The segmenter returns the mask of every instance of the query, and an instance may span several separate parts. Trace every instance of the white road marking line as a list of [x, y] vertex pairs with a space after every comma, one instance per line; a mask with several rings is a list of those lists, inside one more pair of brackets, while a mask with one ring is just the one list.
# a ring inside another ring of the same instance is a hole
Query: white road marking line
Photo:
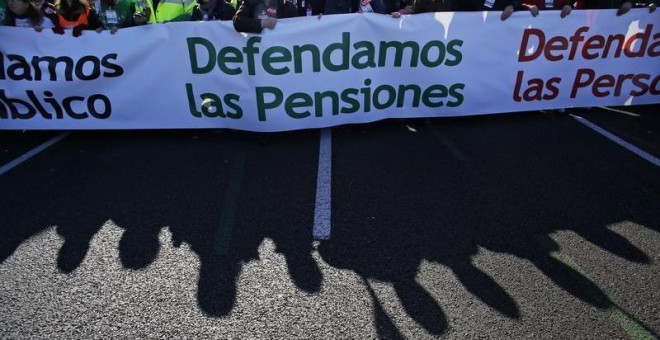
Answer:
[[321, 130], [319, 149], [319, 158], [317, 180], [316, 200], [314, 217], [313, 234], [314, 239], [319, 240], [326, 240], [330, 239], [331, 229], [331, 174], [332, 156], [331, 129], [326, 128]]
[[0, 175], [2, 175], [44, 150], [68, 136], [71, 133], [65, 132], [54, 137], [33, 149], [19, 157], [11, 161], [0, 168]]
[[233, 239], [233, 231], [235, 224], [238, 201], [241, 191], [241, 187], [243, 180], [244, 170], [247, 156], [244, 152], [239, 151], [234, 160], [231, 171], [229, 184], [225, 192], [224, 200], [221, 211], [221, 216], [219, 225], [214, 234], [214, 241], [212, 253], [214, 258], [227, 255]]
[[595, 131], [619, 145], [625, 148], [658, 167], [660, 167], [660, 159], [644, 151], [598, 126], [594, 124], [582, 117], [576, 116], [571, 114], [570, 116], [579, 122]]
[[634, 117], [639, 117], [640, 115], [638, 114], [622, 110], [612, 108], [601, 106], [602, 107], [597, 107], [599, 108], [610, 111], [623, 114]]
[[441, 142], [445, 148], [446, 148], [458, 159], [463, 162], [467, 162], [468, 160], [464, 153], [448, 138], [435, 129], [431, 129], [431, 133], [435, 136], [437, 140]]

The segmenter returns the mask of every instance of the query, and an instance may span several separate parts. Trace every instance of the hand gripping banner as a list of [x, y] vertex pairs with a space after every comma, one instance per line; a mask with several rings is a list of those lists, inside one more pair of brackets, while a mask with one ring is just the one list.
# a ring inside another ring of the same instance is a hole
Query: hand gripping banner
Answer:
[[359, 14], [306, 17], [279, 20], [275, 29], [258, 34], [236, 33], [231, 22], [180, 22], [121, 29], [117, 33], [85, 31], [81, 37], [0, 26], [0, 129], [113, 129], [226, 128], [255, 131], [278, 131], [324, 127], [394, 118], [460, 116], [571, 107], [660, 103], [660, 10], [650, 14], [647, 9], [636, 9], [617, 17], [614, 10], [576, 10], [562, 20], [558, 11], [543, 11], [535, 18], [525, 11], [517, 12], [503, 23], [498, 12], [433, 13], [405, 16], [396, 20], [387, 15]]

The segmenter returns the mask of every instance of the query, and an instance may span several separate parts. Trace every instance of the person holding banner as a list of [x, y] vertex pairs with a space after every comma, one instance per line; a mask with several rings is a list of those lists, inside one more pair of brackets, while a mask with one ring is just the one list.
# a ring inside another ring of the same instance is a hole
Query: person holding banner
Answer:
[[0, 24], [4, 22], [4, 21], [6, 10], [7, 5], [5, 0], [0, 0]]
[[361, 13], [375, 13], [384, 14], [384, 7], [383, 0], [361, 0], [359, 4], [359, 7], [358, 12]]
[[58, 34], [63, 34], [64, 32], [62, 28], [59, 23], [59, 18], [56, 11], [54, 4], [51, 0], [45, 1], [47, 0], [31, 0], [35, 7], [41, 11], [44, 17], [48, 18], [54, 23], [55, 27], [53, 27], [53, 31]]
[[345, 14], [358, 12], [359, 6], [359, 0], [321, 0], [319, 5], [322, 6], [323, 9], [322, 13], [327, 15], [336, 14]]
[[115, 34], [118, 30], [120, 28], [130, 27], [144, 23], [144, 21], [135, 22], [139, 20], [139, 16], [135, 16], [136, 10], [136, 3], [132, 0], [102, 0], [95, 4], [95, 8], [102, 24], [103, 28], [107, 30], [110, 29], [111, 34]]
[[236, 12], [233, 6], [229, 3], [224, 0], [198, 0], [198, 6], [193, 10], [191, 18], [192, 21], [214, 21], [219, 20], [223, 21], [232, 20]]
[[40, 32], [45, 28], [50, 29], [57, 33], [63, 33], [63, 31], [59, 25], [59, 21], [57, 16], [51, 8], [50, 15], [46, 15], [36, 4], [29, 0], [8, 0], [3, 25], [10, 26], [28, 28], [33, 28], [35, 31]]
[[409, 5], [395, 12], [391, 13], [392, 17], [398, 18], [402, 15], [409, 14], [433, 12], [454, 11], [502, 11], [501, 18], [502, 21], [506, 20], [515, 10], [520, 10], [522, 6], [521, 0], [414, 0], [412, 5]]
[[465, 0], [461, 6], [461, 10], [474, 11], [502, 11], [500, 18], [503, 21], [507, 19], [514, 11], [523, 9], [521, 0]]
[[321, 0], [291, 0], [294, 5], [296, 5], [298, 11], [297, 16], [301, 17], [302, 16], [314, 16], [319, 14], [323, 12], [323, 8], [320, 2]]
[[408, 5], [401, 9], [397, 11], [391, 13], [393, 18], [398, 18], [402, 15], [410, 14], [423, 13], [434, 12], [453, 11], [457, 11], [461, 10], [459, 1], [435, 0], [415, 0], [412, 4]]
[[560, 13], [560, 17], [564, 18], [570, 14], [573, 8], [569, 0], [525, 0], [522, 5], [525, 8], [529, 10], [533, 17], [535, 17], [539, 14], [539, 10], [550, 10], [561, 9]]
[[[413, 1], [409, 0], [383, 0], [384, 4], [384, 13], [389, 13], [391, 14], [407, 7], [412, 7], [413, 3]], [[404, 14], [406, 13], [401, 13]]]
[[3, 23], [4, 23], [5, 14], [7, 5], [5, 0], [0, 0], [0, 24]]
[[233, 18], [233, 23], [234, 27], [237, 32], [252, 33], [261, 33], [264, 28], [274, 29], [278, 19], [296, 17], [297, 15], [297, 9], [291, 2], [284, 0], [244, 0], [237, 11]]
[[66, 29], [72, 29], [74, 38], [81, 35], [83, 30], [94, 30], [99, 33], [103, 30], [101, 22], [95, 12], [91, 8], [89, 4], [86, 0], [57, 0], [55, 3], [55, 8], [59, 17], [59, 21], [61, 26]]
[[625, 14], [633, 7], [649, 7], [650, 12], [654, 12], [658, 4], [658, 0], [642, 0], [642, 2], [638, 2], [634, 3], [630, 0], [576, 0], [576, 8], [583, 9], [617, 9], [617, 16]]
[[180, 21], [191, 21], [191, 15], [198, 3], [194, 0], [139, 0], [145, 2], [144, 11], [144, 16], [148, 19], [148, 23], [160, 23]]

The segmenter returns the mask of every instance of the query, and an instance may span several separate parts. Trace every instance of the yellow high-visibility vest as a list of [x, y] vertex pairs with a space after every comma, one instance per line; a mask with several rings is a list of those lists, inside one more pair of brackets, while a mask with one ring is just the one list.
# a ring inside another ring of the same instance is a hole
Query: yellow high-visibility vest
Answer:
[[174, 21], [189, 21], [193, 10], [197, 4], [195, 0], [160, 0], [156, 9], [154, 9], [153, 0], [146, 0], [146, 1], [151, 13], [149, 19], [149, 23], [160, 23]]

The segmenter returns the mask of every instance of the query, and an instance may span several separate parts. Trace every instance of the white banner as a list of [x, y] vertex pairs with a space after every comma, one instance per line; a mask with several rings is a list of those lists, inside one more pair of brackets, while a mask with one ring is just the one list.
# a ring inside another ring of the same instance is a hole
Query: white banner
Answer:
[[392, 18], [384, 15], [339, 15], [279, 20], [276, 27], [259, 35], [235, 33], [231, 22], [191, 22], [162, 24], [123, 29], [114, 35], [85, 31], [81, 37], [0, 26], [0, 129], [141, 129], [164, 128], [227, 128], [256, 131], [277, 131], [334, 126], [349, 123], [369, 122], [387, 118], [457, 116], [571, 107], [660, 103], [660, 10], [650, 14], [647, 9], [636, 9], [618, 18], [614, 10], [574, 11], [563, 20], [557, 11], [542, 11], [535, 19], [526, 11], [517, 12], [502, 23], [499, 12], [433, 13]]

